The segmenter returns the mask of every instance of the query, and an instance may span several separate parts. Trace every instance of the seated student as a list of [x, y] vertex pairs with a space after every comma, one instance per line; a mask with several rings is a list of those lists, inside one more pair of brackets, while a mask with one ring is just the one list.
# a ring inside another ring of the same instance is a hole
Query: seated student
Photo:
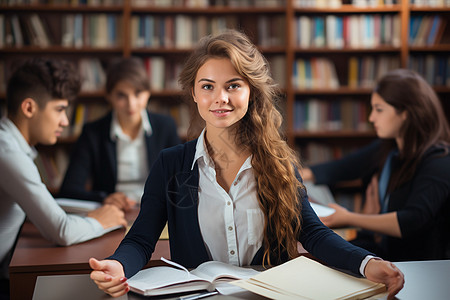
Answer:
[[[108, 69], [106, 85], [107, 99], [112, 107], [112, 111], [99, 120], [86, 124], [72, 154], [68, 168], [60, 190], [60, 196], [65, 197], [91, 200], [116, 205], [120, 208], [127, 209], [141, 199], [143, 188], [151, 166], [162, 149], [176, 145], [180, 143], [175, 122], [171, 117], [148, 112], [146, 108], [150, 94], [149, 80], [142, 61], [137, 58], [124, 58], [112, 64]], [[92, 187], [86, 188], [88, 181]]]
[[90, 275], [98, 287], [113, 296], [120, 296], [130, 290], [125, 277], [130, 277], [140, 270], [150, 259], [161, 231], [167, 221], [170, 235], [171, 259], [191, 269], [208, 260], [216, 260], [239, 266], [269, 264], [278, 264], [298, 256], [297, 245], [298, 241], [314, 256], [330, 265], [364, 276], [371, 280], [387, 284], [391, 297], [401, 289], [404, 281], [402, 273], [391, 263], [380, 259], [374, 259], [370, 252], [352, 245], [341, 238], [321, 223], [309, 204], [301, 179], [297, 171], [299, 165], [294, 152], [282, 138], [279, 131], [283, 118], [273, 105], [276, 92], [274, 83], [270, 75], [267, 61], [244, 34], [231, 30], [222, 34], [203, 38], [186, 63], [180, 77], [180, 84], [191, 100], [195, 102], [205, 126], [198, 139], [162, 151], [150, 173], [141, 203], [141, 211], [133, 226], [114, 254], [105, 260], [90, 259], [90, 265], [94, 270]]
[[37, 168], [33, 161], [37, 153], [33, 146], [39, 143], [47, 145], [54, 144], [68, 122], [66, 111], [68, 101], [75, 98], [79, 90], [80, 85], [76, 69], [66, 62], [54, 60], [36, 59], [26, 62], [13, 73], [8, 83], [6, 100], [7, 108], [7, 116], [0, 120], [0, 254], [0, 277], [3, 283], [7, 284], [8, 272], [8, 266], [19, 231], [26, 216], [30, 219], [44, 237], [59, 245], [69, 245], [82, 242], [102, 235], [117, 225], [127, 226], [123, 211], [112, 205], [106, 205], [90, 213], [85, 217], [74, 215], [67, 215], [58, 205], [42, 181]]
[[329, 227], [354, 226], [364, 229], [353, 243], [370, 250], [382, 257], [393, 261], [439, 259], [445, 259], [445, 250], [450, 238], [450, 130], [440, 102], [434, 91], [421, 76], [411, 70], [399, 69], [387, 73], [378, 83], [373, 92], [371, 101], [372, 109], [369, 119], [374, 125], [377, 134], [380, 139], [360, 150], [339, 160], [316, 165], [302, 171], [303, 180], [311, 180], [319, 184], [333, 184], [339, 181], [360, 178], [368, 185], [363, 213], [350, 212], [337, 205], [331, 205], [337, 211], [332, 215], [321, 219]]

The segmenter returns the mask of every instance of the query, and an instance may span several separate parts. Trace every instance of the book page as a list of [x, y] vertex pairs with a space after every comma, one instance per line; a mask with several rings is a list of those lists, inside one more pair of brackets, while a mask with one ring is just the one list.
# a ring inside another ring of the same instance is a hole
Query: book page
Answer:
[[133, 291], [146, 295], [158, 295], [195, 290], [206, 289], [210, 286], [209, 282], [183, 270], [165, 266], [159, 266], [157, 267], [153, 267], [146, 269], [140, 271], [129, 279], [128, 282]]
[[202, 264], [195, 269], [191, 273], [208, 280], [213, 283], [213, 287], [218, 290], [220, 294], [225, 295], [232, 295], [244, 291], [243, 289], [235, 285], [228, 284], [229, 282], [237, 279], [247, 279], [258, 274], [259, 272], [249, 267], [247, 268], [240, 267], [216, 261], [209, 261]]
[[261, 273], [251, 268], [245, 268], [232, 265], [217, 261], [208, 261], [199, 265], [196, 269], [191, 271], [191, 275], [192, 274], [207, 280], [211, 282], [219, 280], [225, 280], [229, 281], [233, 279], [246, 279]]

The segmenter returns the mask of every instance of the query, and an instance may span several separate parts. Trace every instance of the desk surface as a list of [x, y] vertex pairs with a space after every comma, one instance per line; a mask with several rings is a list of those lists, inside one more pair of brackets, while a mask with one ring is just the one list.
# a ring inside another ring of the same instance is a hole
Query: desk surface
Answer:
[[[10, 280], [11, 299], [31, 299], [37, 277], [44, 275], [89, 274], [91, 270], [88, 263], [89, 257], [94, 257], [102, 259], [112, 254], [122, 240], [125, 234], [125, 229], [119, 229], [108, 233], [101, 237], [78, 244], [66, 247], [61, 247], [57, 246], [43, 238], [42, 236], [33, 224], [26, 222], [23, 227], [18, 239], [9, 268]], [[157, 244], [153, 257], [158, 258], [162, 256], [166, 257], [170, 257], [169, 244], [168, 240], [160, 240]], [[134, 220], [137, 215], [137, 210], [127, 213], [127, 218], [130, 223]], [[151, 260], [150, 265], [162, 264], [159, 260]]]
[[[450, 266], [450, 260], [444, 260], [440, 261], [399, 262], [394, 264], [405, 274], [405, 286], [399, 293], [396, 298], [401, 300], [446, 299], [450, 299], [450, 286], [449, 282]], [[112, 298], [100, 291], [94, 283], [90, 280], [89, 275], [67, 275], [65, 276], [41, 276], [37, 279], [33, 300], [72, 299], [94, 300], [107, 299]], [[266, 299], [248, 292], [233, 297], [227, 296], [216, 296], [206, 299]], [[149, 299], [133, 293], [115, 299]], [[153, 299], [162, 299], [160, 298], [150, 298]], [[164, 298], [167, 299], [175, 299], [173, 298]]]

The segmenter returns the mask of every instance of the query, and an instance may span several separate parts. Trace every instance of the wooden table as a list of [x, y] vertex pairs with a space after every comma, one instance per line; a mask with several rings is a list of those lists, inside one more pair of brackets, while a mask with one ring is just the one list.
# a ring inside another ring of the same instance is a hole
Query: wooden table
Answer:
[[[437, 260], [434, 261], [393, 262], [405, 274], [405, 284], [403, 289], [397, 294], [395, 299], [406, 300], [441, 299], [450, 299], [450, 287], [448, 278], [450, 273], [450, 260]], [[89, 275], [67, 275], [63, 276], [43, 276], [38, 278], [34, 295], [33, 300], [57, 300], [61, 299], [70, 300], [103, 300], [112, 298], [100, 291], [92, 280], [90, 280]], [[217, 299], [265, 299], [265, 298], [249, 292], [231, 296], [216, 296], [206, 299], [210, 300]], [[125, 300], [129, 300], [150, 299], [130, 292], [128, 294], [116, 299]], [[381, 294], [368, 299], [386, 299], [387, 294]], [[168, 299], [178, 299], [173, 297], [168, 297]]]
[[[112, 254], [115, 250], [125, 235], [126, 230], [123, 228], [108, 233], [101, 237], [82, 243], [66, 247], [57, 246], [43, 238], [42, 236], [33, 224], [29, 222], [25, 222], [21, 232], [9, 267], [11, 299], [31, 299], [33, 294], [35, 284], [37, 276], [52, 275], [83, 274], [88, 274], [91, 270], [88, 263], [90, 257], [102, 259]], [[149, 262], [149, 266], [163, 264], [159, 259], [162, 256], [170, 258], [169, 244], [169, 240], [160, 240], [157, 244], [153, 257], [158, 259]], [[127, 214], [127, 218], [131, 223], [137, 215], [137, 210]]]

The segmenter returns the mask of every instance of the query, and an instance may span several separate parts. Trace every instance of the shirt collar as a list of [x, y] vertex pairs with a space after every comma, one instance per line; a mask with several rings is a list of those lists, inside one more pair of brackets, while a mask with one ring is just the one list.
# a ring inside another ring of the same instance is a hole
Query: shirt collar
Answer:
[[199, 136], [197, 140], [196, 149], [194, 159], [191, 168], [192, 171], [194, 167], [194, 166], [198, 159], [203, 158], [204, 162], [209, 165], [212, 163], [212, 166], [214, 166], [214, 163], [210, 157], [207, 151], [205, 140], [204, 136], [206, 132], [206, 128], [204, 128]]
[[28, 156], [33, 160], [37, 157], [37, 151], [34, 147], [29, 145], [20, 131], [17, 127], [9, 118], [6, 117], [2, 118], [0, 127], [4, 127], [6, 129], [12, 134], [19, 146], [26, 154]]
[[[203, 158], [204, 162], [208, 165], [214, 168], [214, 161], [213, 161], [208, 153], [205, 140], [206, 128], [204, 128], [199, 136], [197, 140], [196, 149], [194, 159], [191, 168], [192, 171], [194, 167], [194, 166], [198, 159]], [[241, 167], [240, 171], [241, 171], [252, 168], [251, 162], [252, 156], [253, 155], [250, 155]]]
[[[120, 126], [116, 112], [114, 111], [112, 114], [112, 120], [111, 125], [110, 136], [111, 140], [115, 141], [120, 136], [124, 136], [124, 134], [121, 127]], [[142, 128], [145, 134], [145, 135], [150, 136], [152, 133], [152, 129], [148, 116], [147, 112], [144, 108], [141, 112], [141, 130]]]

